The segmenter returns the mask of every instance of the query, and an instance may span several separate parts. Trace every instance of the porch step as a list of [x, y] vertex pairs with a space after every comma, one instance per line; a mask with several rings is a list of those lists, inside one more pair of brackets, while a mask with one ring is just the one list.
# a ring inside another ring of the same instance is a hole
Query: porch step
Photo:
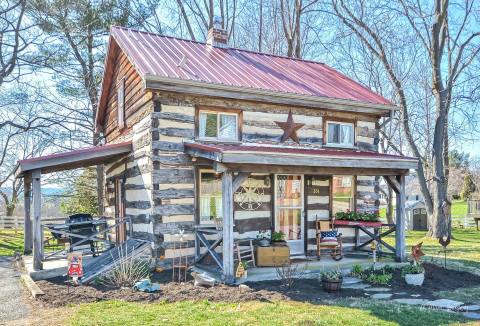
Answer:
[[149, 247], [150, 243], [143, 240], [130, 238], [122, 244], [110, 249], [99, 256], [91, 260], [83, 266], [84, 274], [82, 278], [82, 283], [87, 283], [94, 279], [97, 276], [113, 268], [120, 263], [128, 259], [131, 259], [140, 255], [145, 249]]

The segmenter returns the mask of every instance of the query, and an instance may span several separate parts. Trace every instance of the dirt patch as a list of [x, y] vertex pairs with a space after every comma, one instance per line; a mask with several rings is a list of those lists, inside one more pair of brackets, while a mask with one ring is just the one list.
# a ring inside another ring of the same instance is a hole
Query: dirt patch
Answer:
[[[219, 285], [212, 288], [195, 287], [190, 279], [185, 283], [177, 283], [171, 282], [171, 272], [166, 271], [152, 276], [153, 281], [161, 283], [161, 292], [150, 294], [131, 290], [102, 285], [87, 285], [67, 288], [64, 278], [59, 277], [36, 282], [46, 294], [38, 298], [37, 303], [50, 307], [55, 307], [72, 304], [114, 299], [137, 302], [143, 302], [166, 301], [170, 302], [188, 300], [200, 301], [205, 300], [220, 302], [238, 302], [255, 300], [262, 301], [294, 300], [299, 301], [318, 302], [345, 297], [366, 297], [365, 290], [343, 289], [337, 294], [326, 293], [317, 279], [306, 279], [298, 280], [293, 288], [289, 289], [283, 286], [281, 281], [268, 281], [247, 283], [248, 288], [240, 288], [236, 286]], [[434, 292], [442, 290], [453, 290], [461, 287], [480, 286], [480, 277], [469, 273], [444, 269], [435, 265], [425, 264], [426, 272], [426, 279], [423, 287], [414, 287], [406, 285], [399, 270], [394, 271], [391, 293], [406, 292], [402, 297], [412, 294], [417, 294], [424, 298], [435, 298]]]

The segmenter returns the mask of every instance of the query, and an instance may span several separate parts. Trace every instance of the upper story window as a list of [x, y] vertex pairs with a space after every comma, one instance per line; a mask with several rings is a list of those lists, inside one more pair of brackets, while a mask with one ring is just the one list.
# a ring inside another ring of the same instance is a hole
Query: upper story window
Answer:
[[354, 146], [355, 138], [355, 131], [354, 124], [352, 123], [345, 122], [327, 121], [326, 126], [326, 137], [327, 139], [326, 144], [328, 145], [344, 147], [350, 147]]
[[117, 85], [117, 121], [119, 129], [123, 129], [125, 126], [125, 78], [122, 78]]
[[198, 116], [198, 139], [211, 140], [236, 141], [239, 140], [239, 113], [227, 111], [200, 110]]

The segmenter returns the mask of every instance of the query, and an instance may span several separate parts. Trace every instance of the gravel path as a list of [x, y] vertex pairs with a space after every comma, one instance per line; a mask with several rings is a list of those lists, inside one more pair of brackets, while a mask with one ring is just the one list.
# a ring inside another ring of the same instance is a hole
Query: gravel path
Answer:
[[0, 256], [0, 325], [4, 325], [6, 323], [17, 319], [26, 317], [30, 311], [30, 307], [23, 301], [23, 291], [19, 272], [14, 269], [13, 264], [12, 257]]

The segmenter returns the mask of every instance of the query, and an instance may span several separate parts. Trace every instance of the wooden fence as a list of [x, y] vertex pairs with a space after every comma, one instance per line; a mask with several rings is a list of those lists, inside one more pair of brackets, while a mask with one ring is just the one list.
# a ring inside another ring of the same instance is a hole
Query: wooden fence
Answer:
[[[0, 228], [19, 229], [23, 229], [24, 227], [24, 217], [22, 216], [0, 216]], [[42, 224], [60, 224], [65, 223], [65, 221], [66, 217], [43, 217], [41, 218]]]

